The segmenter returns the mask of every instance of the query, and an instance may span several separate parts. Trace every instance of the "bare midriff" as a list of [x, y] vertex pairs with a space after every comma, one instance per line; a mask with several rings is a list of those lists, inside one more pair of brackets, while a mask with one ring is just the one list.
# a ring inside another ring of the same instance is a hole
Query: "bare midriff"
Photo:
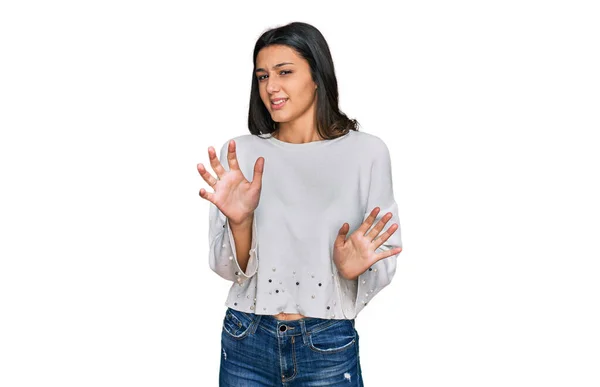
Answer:
[[288, 321], [291, 320], [297, 320], [303, 318], [305, 318], [305, 316], [301, 314], [294, 314], [284, 313], [280, 313], [276, 315], [274, 315], [275, 319]]

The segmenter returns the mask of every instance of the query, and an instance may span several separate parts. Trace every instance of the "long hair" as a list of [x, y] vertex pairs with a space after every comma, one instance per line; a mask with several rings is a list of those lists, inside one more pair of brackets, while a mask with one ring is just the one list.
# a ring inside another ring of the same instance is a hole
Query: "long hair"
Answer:
[[337, 81], [332, 58], [327, 42], [319, 30], [310, 24], [299, 22], [293, 22], [283, 26], [268, 30], [262, 34], [256, 42], [253, 54], [253, 68], [248, 120], [248, 126], [251, 134], [255, 135], [272, 133], [276, 130], [275, 123], [260, 97], [257, 77], [255, 75], [256, 59], [260, 50], [271, 45], [284, 45], [291, 48], [309, 63], [312, 78], [317, 86], [317, 107], [316, 111], [317, 131], [322, 138], [331, 139], [347, 134], [349, 130], [358, 131], [358, 120], [348, 118], [339, 108], [339, 101]]

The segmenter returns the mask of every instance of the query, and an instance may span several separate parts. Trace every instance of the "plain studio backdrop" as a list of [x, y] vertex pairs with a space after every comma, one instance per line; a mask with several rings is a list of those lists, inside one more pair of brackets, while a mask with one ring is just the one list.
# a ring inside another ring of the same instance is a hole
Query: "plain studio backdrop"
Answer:
[[3, 2], [0, 8], [0, 198], [0, 386], [217, 386], [221, 331], [229, 283], [210, 270], [208, 263], [208, 202], [198, 196], [200, 188], [209, 188], [195, 169], [199, 161], [209, 166], [207, 148], [248, 132], [247, 119], [254, 42], [264, 30], [299, 20], [315, 25], [330, 44], [339, 85], [341, 110], [361, 123], [361, 130], [379, 136], [389, 147], [404, 246], [393, 281], [358, 316], [356, 325], [361, 338], [360, 353], [365, 386], [598, 386], [600, 357], [599, 150], [600, 65], [599, 14], [590, 1], [518, 1], [325, 2], [246, 2], [203, 5], [193, 1]]

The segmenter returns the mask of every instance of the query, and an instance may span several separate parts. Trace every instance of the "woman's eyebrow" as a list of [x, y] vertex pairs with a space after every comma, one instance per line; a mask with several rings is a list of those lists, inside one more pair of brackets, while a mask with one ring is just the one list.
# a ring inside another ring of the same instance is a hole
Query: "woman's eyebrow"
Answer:
[[[278, 64], [277, 64], [272, 67], [272, 69], [275, 69], [284, 65], [294, 65], [294, 63], [290, 62], [283, 62]], [[266, 72], [266, 70], [262, 68], [258, 68], [254, 71], [257, 72]]]

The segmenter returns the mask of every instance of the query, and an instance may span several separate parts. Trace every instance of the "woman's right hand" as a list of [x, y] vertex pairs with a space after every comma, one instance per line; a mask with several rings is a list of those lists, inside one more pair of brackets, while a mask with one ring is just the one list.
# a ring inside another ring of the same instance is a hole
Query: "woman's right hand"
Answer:
[[230, 170], [226, 171], [218, 159], [215, 150], [212, 146], [208, 148], [208, 152], [211, 166], [219, 179], [215, 178], [207, 171], [202, 163], [197, 164], [197, 168], [202, 178], [214, 189], [214, 193], [210, 193], [203, 188], [200, 189], [200, 196], [214, 204], [229, 220], [232, 225], [240, 225], [247, 221], [253, 214], [259, 203], [260, 196], [262, 185], [262, 179], [264, 167], [264, 158], [260, 156], [257, 160], [254, 167], [254, 173], [252, 182], [247, 181], [239, 167], [236, 152], [236, 145], [234, 140], [229, 140], [228, 147], [227, 159]]

